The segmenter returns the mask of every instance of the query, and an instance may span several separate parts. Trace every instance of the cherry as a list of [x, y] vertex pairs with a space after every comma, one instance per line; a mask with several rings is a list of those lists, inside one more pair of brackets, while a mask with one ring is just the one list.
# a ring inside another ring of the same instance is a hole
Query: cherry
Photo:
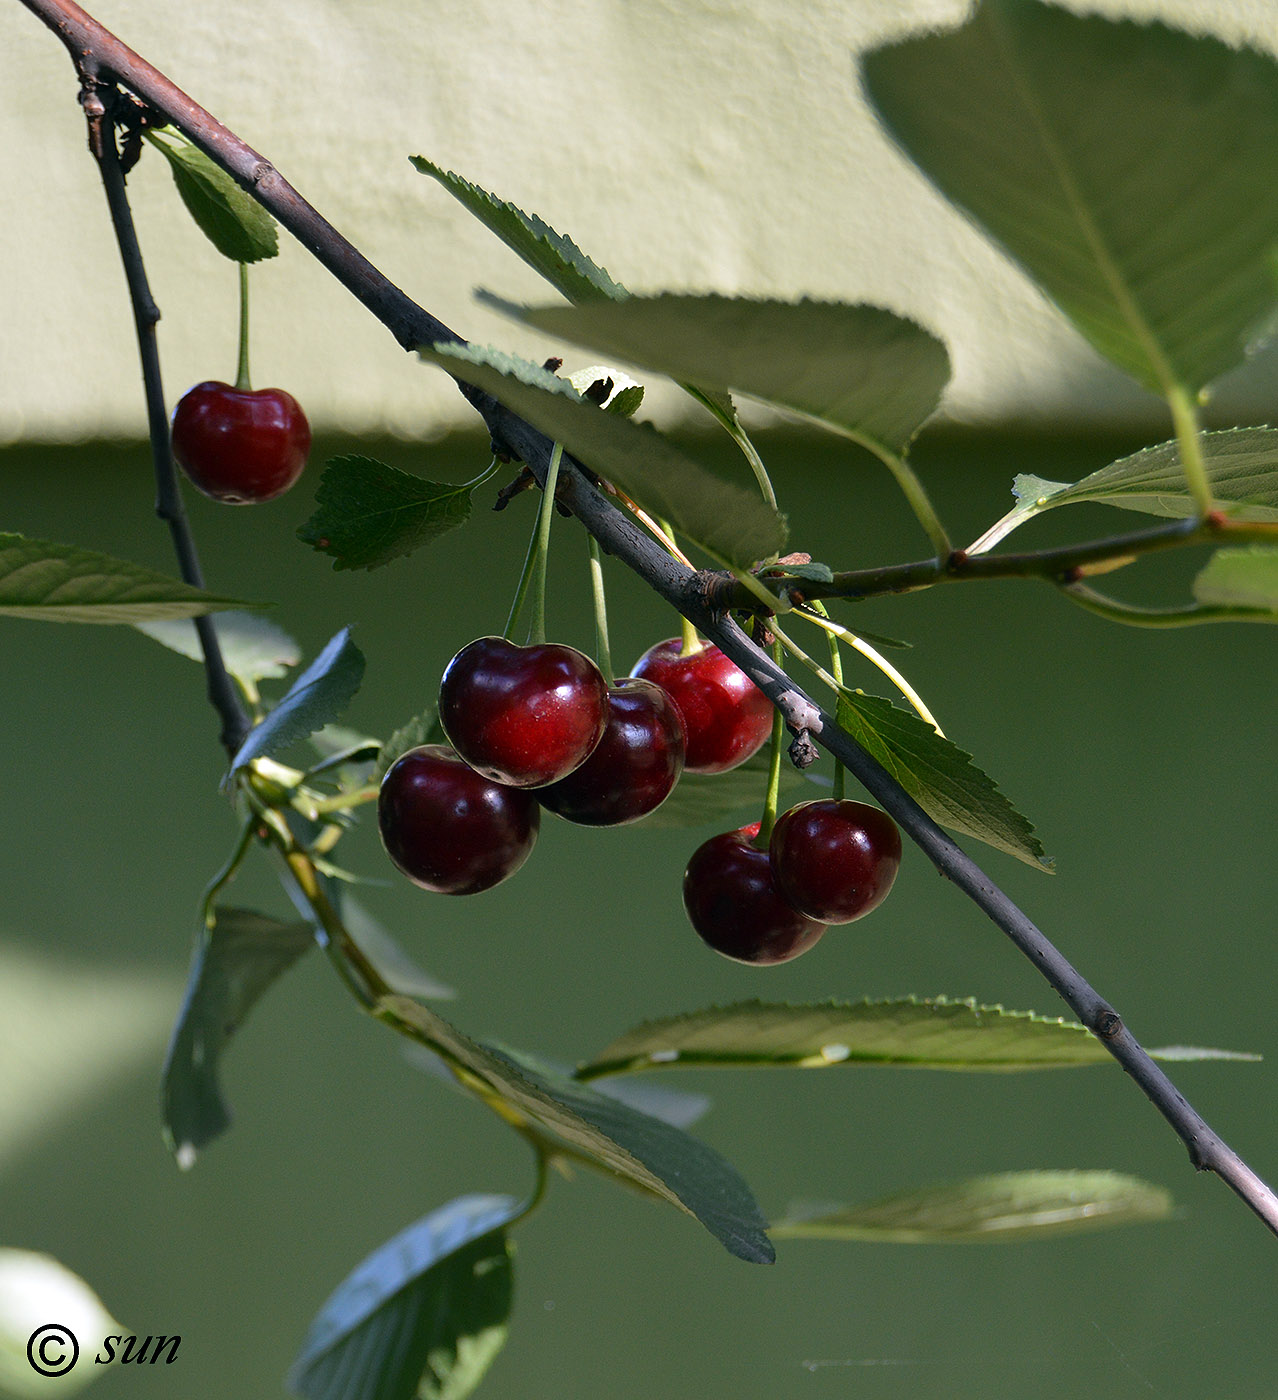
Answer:
[[695, 652], [683, 653], [681, 640], [675, 637], [650, 647], [632, 669], [632, 675], [655, 682], [672, 695], [684, 721], [686, 740], [685, 770], [697, 773], [718, 773], [734, 768], [757, 752], [771, 734], [773, 709], [766, 697], [718, 647], [708, 643]]
[[552, 642], [521, 646], [491, 635], [471, 642], [453, 657], [443, 674], [439, 696], [439, 719], [452, 746], [472, 768], [497, 782], [520, 788], [541, 787], [567, 776], [587, 759], [603, 734], [608, 712], [607, 686], [597, 666], [581, 652]]
[[540, 811], [531, 794], [494, 783], [471, 769], [446, 745], [425, 745], [411, 749], [394, 761], [384, 776], [379, 792], [378, 816], [381, 839], [392, 861], [414, 884], [431, 891], [453, 895], [473, 894], [491, 888], [515, 873], [530, 855], [539, 830]]
[[603, 736], [586, 761], [564, 778], [537, 791], [541, 805], [571, 822], [593, 826], [611, 826], [635, 821], [656, 809], [673, 789], [683, 768], [685, 743], [682, 720], [671, 696], [657, 685], [641, 679], [624, 679], [608, 691], [608, 716]]
[[770, 849], [774, 881], [786, 900], [805, 914], [830, 925], [851, 922], [876, 908], [890, 891], [902, 858], [900, 831], [889, 815], [877, 808], [856, 801], [825, 799], [798, 804], [779, 816], [771, 834]]
[[758, 965], [779, 963], [798, 956], [816, 943], [826, 929], [824, 924], [797, 911], [784, 900], [774, 884], [768, 851], [752, 844], [759, 831], [759, 823], [713, 837], [696, 850], [688, 863], [683, 882], [684, 905], [692, 925], [703, 941], [716, 951], [736, 961]]
[[218, 381], [206, 381], [191, 388], [177, 404], [172, 421], [173, 454], [195, 486], [213, 499], [234, 505], [267, 501], [279, 496], [295, 482], [304, 468], [311, 443], [311, 429], [297, 400], [281, 389], [242, 390]]

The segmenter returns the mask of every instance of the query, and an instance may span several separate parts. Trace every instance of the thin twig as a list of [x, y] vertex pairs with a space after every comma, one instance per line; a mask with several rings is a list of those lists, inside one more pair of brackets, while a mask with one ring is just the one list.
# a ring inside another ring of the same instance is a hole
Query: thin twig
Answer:
[[[607, 551], [617, 557], [726, 652], [770, 698], [793, 733], [815, 737], [857, 777], [946, 876], [968, 895], [1035, 965], [1074, 1012], [1130, 1074], [1186, 1144], [1195, 1167], [1216, 1171], [1276, 1235], [1278, 1231], [1278, 1197], [1208, 1126], [1132, 1036], [1121, 1019], [1029, 919], [932, 820], [906, 792], [748, 638], [725, 611], [730, 598], [711, 603], [719, 576], [693, 572], [669, 556], [633, 522], [603, 499], [570, 456], [564, 454], [558, 495]], [[393, 286], [262, 159], [69, 0], [21, 0], [62, 37], [77, 62], [88, 55], [163, 114], [220, 166], [238, 178], [407, 348], [460, 338]], [[552, 451], [552, 441], [483, 392], [461, 386], [497, 444], [526, 463], [543, 484]], [[978, 561], [952, 557], [943, 569], [936, 562], [870, 572], [882, 579], [891, 575], [897, 587], [877, 587], [880, 592], [927, 586], [949, 576], [988, 577], [1015, 575], [1008, 557], [978, 571]], [[1147, 548], [1171, 547], [1204, 528], [1189, 520], [1146, 533]], [[1063, 567], [1112, 557], [1112, 540], [1096, 553]], [[1053, 577], [1037, 559], [1031, 574]], [[1120, 551], [1131, 552], [1132, 541], [1118, 541]]]

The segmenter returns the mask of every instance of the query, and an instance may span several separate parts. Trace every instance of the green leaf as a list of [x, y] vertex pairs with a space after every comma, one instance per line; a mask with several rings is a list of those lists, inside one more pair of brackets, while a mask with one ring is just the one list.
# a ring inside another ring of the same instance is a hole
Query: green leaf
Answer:
[[[768, 758], [766, 752], [761, 752], [737, 767], [719, 774], [683, 773], [672, 792], [654, 812], [635, 824], [637, 830], [654, 830], [684, 828], [722, 822], [754, 811], [753, 820], [757, 820], [767, 788]], [[783, 805], [802, 796], [813, 797], [817, 780], [806, 777], [788, 764], [782, 763], [780, 796]]]
[[724, 561], [742, 568], [778, 552], [785, 545], [785, 521], [754, 492], [717, 478], [646, 424], [642, 425], [605, 412], [577, 395], [568, 382], [535, 365], [490, 348], [442, 343], [418, 352], [455, 376], [482, 389], [551, 438], [559, 441], [588, 467], [628, 493], [659, 518], [669, 521], [678, 532]]
[[1269, 56], [1153, 23], [1119, 22], [1019, 0], [984, 0], [964, 27], [880, 48], [863, 58], [864, 86], [890, 133], [947, 197], [971, 214], [1042, 286], [1098, 351], [1156, 393], [1178, 384], [1197, 389], [1242, 361], [1249, 338], [1276, 300], [1267, 262], [1278, 236], [1278, 64]]
[[436, 706], [431, 705], [408, 721], [391, 735], [382, 747], [381, 754], [370, 781], [379, 782], [391, 764], [405, 752], [420, 745], [447, 743], [447, 738], [440, 723]]
[[197, 1152], [229, 1126], [230, 1116], [219, 1085], [219, 1065], [223, 1049], [260, 997], [312, 944], [315, 936], [309, 923], [285, 923], [245, 909], [218, 908], [215, 927], [203, 935], [192, 966], [186, 995], [167, 1054], [162, 1075], [162, 1118], [165, 1137], [181, 1168], [193, 1166]]
[[128, 624], [164, 619], [193, 617], [220, 610], [253, 606], [241, 600], [217, 596], [124, 560], [93, 551], [10, 533], [0, 533], [0, 615], [60, 622]]
[[[1115, 1063], [1106, 1048], [1082, 1024], [963, 999], [912, 997], [798, 1005], [754, 1000], [648, 1021], [623, 1034], [576, 1072], [580, 1078], [670, 1068], [825, 1068], [838, 1065], [871, 1065], [982, 1072], [1021, 1071]], [[1259, 1057], [1209, 1049], [1178, 1047], [1151, 1053], [1157, 1058], [1185, 1060], [1227, 1059], [1250, 1060]]]
[[462, 1400], [473, 1391], [506, 1341], [512, 1294], [512, 1249], [505, 1227], [518, 1215], [520, 1204], [509, 1196], [473, 1194], [460, 1197], [415, 1222], [368, 1256], [334, 1291], [314, 1321], [286, 1381], [291, 1392], [310, 1400]]
[[1053, 863], [1034, 834], [1034, 827], [1012, 806], [989, 777], [971, 761], [971, 756], [941, 735], [913, 712], [900, 709], [885, 699], [850, 690], [840, 694], [837, 710], [839, 723], [863, 749], [872, 755], [937, 823], [977, 839], [1014, 856], [1037, 869], [1052, 871]]
[[1174, 1207], [1169, 1193], [1156, 1185], [1111, 1171], [1064, 1170], [1011, 1172], [977, 1177], [954, 1183], [898, 1194], [858, 1207], [792, 1207], [789, 1214], [770, 1228], [774, 1238], [806, 1238], [894, 1243], [993, 1243], [1039, 1239], [1049, 1235], [1166, 1219]]
[[571, 239], [558, 233], [536, 215], [531, 215], [421, 156], [411, 156], [410, 161], [419, 172], [433, 177], [526, 263], [572, 302], [625, 298], [627, 292], [577, 247]]
[[326, 466], [316, 493], [317, 511], [297, 530], [298, 538], [333, 557], [335, 570], [362, 568], [370, 570], [411, 553], [468, 520], [473, 483], [453, 484], [432, 482], [362, 455], [333, 458]]
[[450, 999], [456, 996], [455, 990], [426, 973], [405, 951], [383, 924], [347, 893], [340, 901], [342, 921], [363, 954], [390, 987], [400, 995], [428, 999]]
[[913, 322], [875, 306], [805, 300], [798, 302], [665, 293], [571, 307], [522, 307], [482, 293], [481, 299], [526, 324], [703, 387], [738, 391], [865, 444], [899, 453], [936, 408], [950, 372], [943, 343]]
[[256, 757], [277, 754], [295, 742], [322, 728], [344, 711], [361, 683], [365, 665], [363, 655], [350, 639], [349, 628], [344, 628], [330, 640], [320, 655], [294, 682], [275, 708], [249, 734], [232, 762], [232, 774]]
[[[296, 641], [279, 626], [256, 614], [228, 610], [211, 618], [226, 669], [245, 686], [253, 689], [260, 680], [282, 678], [300, 659], [300, 649]], [[173, 651], [194, 661], [203, 663], [203, 653], [194, 624], [188, 620], [161, 620], [135, 624], [138, 630]]]
[[416, 1001], [394, 996], [381, 999], [374, 1013], [428, 1046], [466, 1074], [468, 1083], [508, 1120], [519, 1119], [527, 1130], [544, 1139], [552, 1151], [564, 1152], [669, 1202], [695, 1217], [733, 1254], [749, 1262], [772, 1262], [774, 1257], [756, 1201], [734, 1168], [705, 1144], [660, 1119], [641, 1112], [535, 1061], [532, 1057], [472, 1040]]
[[1193, 594], [1202, 603], [1278, 611], [1278, 549], [1256, 545], [1251, 547], [1222, 549], [1215, 553], [1193, 582]]
[[235, 262], [250, 263], [276, 256], [278, 252], [278, 236], [274, 218], [229, 175], [200, 150], [183, 139], [166, 131], [146, 133], [151, 145], [166, 157], [179, 194], [199, 228], [222, 255]]

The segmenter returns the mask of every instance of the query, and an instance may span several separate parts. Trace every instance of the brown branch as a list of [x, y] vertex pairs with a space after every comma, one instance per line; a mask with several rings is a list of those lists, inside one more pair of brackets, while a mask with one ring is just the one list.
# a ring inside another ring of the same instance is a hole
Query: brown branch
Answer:
[[[1212, 1130], [1141, 1047], [1121, 1019], [1032, 922], [929, 817], [898, 783], [773, 663], [711, 599], [713, 577], [690, 571], [650, 540], [631, 519], [608, 503], [566, 455], [561, 470], [559, 495], [598, 541], [721, 647], [774, 702], [795, 737], [812, 736], [849, 768], [945, 875], [962, 889], [1035, 965], [1074, 1012], [1130, 1074], [1185, 1143], [1195, 1167], [1215, 1171], [1276, 1235], [1278, 1231], [1278, 1196]], [[240, 182], [390, 329], [405, 349], [460, 338], [387, 281], [265, 161], [69, 0], [20, 0], [63, 38], [78, 65], [88, 56], [162, 114]], [[483, 418], [496, 445], [525, 462], [542, 482], [553, 445], [544, 435], [488, 395], [462, 385], [462, 391]]]

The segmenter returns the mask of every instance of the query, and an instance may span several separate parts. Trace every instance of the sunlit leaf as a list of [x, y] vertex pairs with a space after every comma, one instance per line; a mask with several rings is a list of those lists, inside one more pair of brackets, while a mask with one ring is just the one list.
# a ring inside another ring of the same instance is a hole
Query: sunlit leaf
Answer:
[[461, 1400], [475, 1389], [506, 1339], [512, 1294], [512, 1248], [505, 1228], [519, 1211], [519, 1203], [506, 1195], [466, 1195], [425, 1216], [373, 1252], [337, 1287], [314, 1321], [286, 1381], [292, 1393], [313, 1400]]
[[[648, 1021], [621, 1035], [576, 1072], [582, 1078], [665, 1068], [826, 1068], [835, 1066], [872, 1065], [983, 1072], [1022, 1071], [1116, 1063], [1104, 1046], [1082, 1024], [965, 999], [908, 997], [892, 999], [794, 1004], [749, 1001]], [[1173, 1050], [1151, 1052], [1156, 1058], [1253, 1060], [1258, 1056], [1179, 1046]]]
[[486, 347], [441, 344], [418, 352], [459, 378], [482, 389], [551, 438], [563, 443], [582, 463], [629, 494], [657, 516], [670, 522], [676, 531], [727, 562], [745, 567], [782, 549], [786, 534], [784, 520], [755, 492], [719, 479], [648, 425], [609, 414], [580, 397], [567, 382], [540, 367]]
[[433, 177], [526, 263], [571, 301], [578, 302], [626, 297], [626, 291], [579, 249], [571, 239], [559, 234], [536, 215], [530, 215], [422, 156], [412, 156], [410, 161], [418, 171]]
[[1224, 549], [1216, 552], [1194, 581], [1193, 592], [1196, 599], [1205, 604], [1227, 605], [1278, 611], [1278, 548], [1258, 546]]
[[162, 153], [168, 162], [178, 193], [196, 223], [220, 254], [234, 261], [249, 264], [278, 254], [278, 236], [274, 218], [231, 177], [200, 150], [171, 131], [147, 132], [151, 145]]
[[1110, 1171], [1064, 1170], [1001, 1173], [894, 1195], [863, 1206], [795, 1208], [770, 1228], [773, 1238], [804, 1238], [892, 1243], [990, 1243], [1033, 1240], [1071, 1232], [1166, 1219], [1174, 1207], [1169, 1192], [1142, 1180]]
[[[102, 1372], [90, 1361], [103, 1337], [126, 1331], [114, 1320], [90, 1285], [50, 1255], [17, 1248], [0, 1248], [0, 1394], [8, 1400], [61, 1400], [80, 1391]], [[32, 1351], [35, 1358], [56, 1372], [49, 1375], [33, 1366]], [[75, 1349], [83, 1346], [77, 1365]]]
[[181, 1167], [193, 1166], [197, 1152], [229, 1126], [230, 1115], [221, 1090], [219, 1070], [223, 1049], [259, 998], [312, 944], [315, 936], [309, 923], [285, 923], [246, 909], [218, 908], [216, 926], [202, 936], [191, 971], [185, 998], [167, 1054], [162, 1077], [162, 1119], [165, 1136]]
[[854, 740], [883, 766], [938, 824], [982, 841], [1015, 857], [1038, 869], [1050, 871], [1054, 867], [1034, 833], [1034, 827], [1013, 807], [992, 780], [971, 761], [971, 756], [940, 734], [913, 712], [900, 709], [887, 700], [857, 691], [845, 691], [838, 700], [838, 721]]
[[944, 193], [973, 216], [1025, 267], [1099, 351], [1156, 393], [1180, 384], [1195, 390], [1242, 361], [1250, 338], [1276, 300], [1268, 262], [1278, 237], [1278, 65], [1271, 57], [1154, 23], [1117, 21], [1018, 0], [983, 0], [965, 26], [882, 47], [863, 58], [864, 87], [892, 136]]
[[381, 999], [375, 1014], [407, 1031], [463, 1071], [469, 1084], [508, 1120], [513, 1118], [550, 1145], [670, 1203], [694, 1216], [734, 1255], [750, 1262], [771, 1262], [774, 1257], [756, 1201], [735, 1169], [705, 1144], [660, 1119], [641, 1112], [541, 1064], [530, 1056], [470, 1039], [422, 1005], [400, 996]]
[[480, 298], [528, 325], [705, 388], [738, 391], [863, 443], [875, 443], [894, 453], [902, 450], [936, 407], [949, 376], [948, 356], [942, 343], [916, 323], [876, 306], [807, 300], [797, 302], [665, 293], [569, 307], [522, 307], [488, 295]]
[[301, 540], [334, 558], [334, 569], [372, 569], [407, 555], [468, 520], [473, 483], [453, 484], [432, 482], [365, 456], [349, 455], [328, 461], [316, 492], [317, 510], [296, 532]]
[[[300, 659], [300, 649], [296, 641], [278, 625], [254, 613], [230, 611], [214, 615], [211, 619], [223, 661], [229, 673], [252, 688], [261, 680], [282, 678]], [[135, 624], [138, 630], [173, 651], [197, 662], [203, 662], [203, 652], [194, 623], [188, 620], [162, 620]]]
[[333, 637], [319, 656], [294, 682], [275, 708], [249, 734], [232, 762], [232, 773], [259, 756], [274, 755], [323, 727], [343, 712], [361, 683], [365, 664], [363, 655], [350, 639], [349, 628], [344, 628]]
[[187, 618], [221, 610], [251, 606], [244, 601], [210, 594], [178, 580], [109, 555], [13, 533], [0, 533], [0, 615], [56, 622], [134, 624], [162, 619]]

